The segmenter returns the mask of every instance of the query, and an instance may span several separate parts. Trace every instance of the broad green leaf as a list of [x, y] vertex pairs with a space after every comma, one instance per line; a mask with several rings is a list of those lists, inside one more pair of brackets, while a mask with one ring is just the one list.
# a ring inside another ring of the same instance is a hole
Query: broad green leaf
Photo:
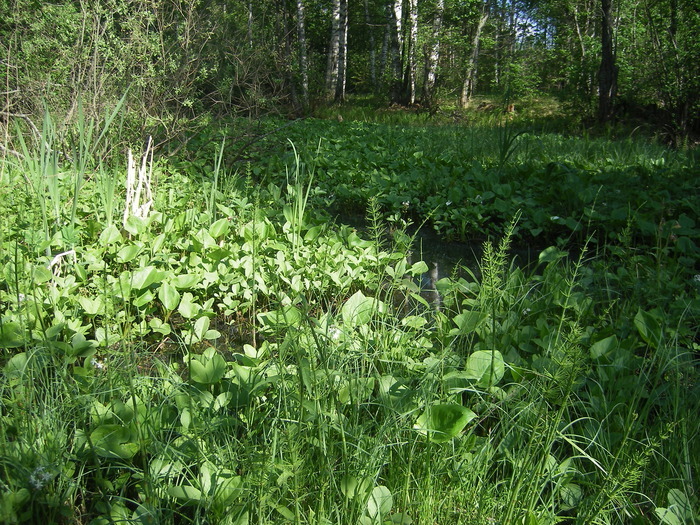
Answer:
[[583, 491], [579, 485], [572, 483], [568, 483], [561, 488], [560, 494], [564, 510], [574, 509], [578, 507], [583, 498]]
[[218, 220], [211, 225], [209, 229], [209, 233], [215, 240], [227, 234], [230, 228], [230, 223], [227, 218], [223, 218]]
[[477, 330], [489, 317], [488, 313], [474, 310], [466, 311], [454, 317], [453, 321], [457, 326], [459, 330], [457, 333], [453, 333], [453, 335], [467, 335]]
[[243, 491], [242, 487], [243, 485], [242, 477], [219, 473], [213, 476], [213, 482], [215, 482], [214, 493], [214, 502], [223, 507], [227, 506], [231, 504], [240, 497]]
[[389, 514], [393, 505], [393, 497], [390, 490], [387, 487], [379, 485], [373, 489], [367, 504], [367, 512], [370, 518], [375, 519], [381, 518]]
[[199, 504], [203, 497], [202, 492], [198, 489], [190, 485], [181, 485], [177, 486], [171, 486], [167, 488], [168, 495], [180, 500], [185, 504]]
[[660, 507], [655, 508], [655, 513], [660, 520], [662, 524], [669, 525], [685, 525], [685, 521], [676, 514], [672, 509]]
[[118, 228], [114, 225], [110, 225], [100, 234], [99, 241], [100, 246], [104, 246], [115, 243], [118, 241], [122, 240], [122, 236]]
[[691, 503], [685, 493], [678, 489], [674, 488], [669, 490], [667, 497], [668, 497], [669, 507], [679, 516], [687, 520], [693, 520], [693, 511]]
[[179, 289], [189, 289], [193, 287], [200, 282], [200, 277], [196, 274], [181, 274], [175, 276], [171, 279], [172, 285]]
[[161, 302], [167, 311], [172, 311], [176, 309], [180, 301], [180, 295], [175, 286], [166, 281], [162, 283], [159, 289], [158, 293], [158, 297]]
[[228, 366], [224, 358], [212, 348], [208, 348], [201, 356], [194, 356], [190, 362], [190, 376], [193, 381], [204, 384], [214, 384], [220, 381], [223, 377], [227, 370]]
[[101, 296], [98, 296], [93, 299], [88, 297], [79, 297], [78, 300], [79, 303], [87, 315], [91, 315], [92, 316], [104, 313], [104, 304], [103, 300]]
[[645, 342], [654, 348], [655, 348], [660, 344], [662, 336], [662, 330], [658, 314], [655, 312], [646, 312], [640, 309], [639, 309], [634, 319], [634, 323], [640, 335]]
[[139, 445], [131, 440], [135, 437], [130, 428], [119, 424], [104, 424], [99, 426], [91, 432], [90, 436], [91, 442], [97, 455], [107, 458], [128, 459], [132, 458], [139, 451]]
[[194, 302], [194, 298], [192, 294], [188, 292], [185, 292], [182, 297], [180, 303], [178, 307], [178, 311], [181, 315], [187, 319], [191, 319], [200, 313], [201, 307], [198, 303]]
[[18, 378], [23, 376], [29, 364], [30, 360], [26, 352], [21, 352], [11, 357], [5, 365], [4, 372], [7, 378]]
[[556, 246], [551, 246], [543, 250], [539, 255], [539, 263], [550, 263], [555, 262], [567, 256], [569, 252], [561, 251]]
[[416, 276], [421, 275], [429, 271], [427, 264], [423, 261], [419, 261], [414, 263], [409, 270], [409, 272], [412, 276]]
[[370, 378], [359, 377], [348, 380], [348, 383], [341, 388], [338, 393], [338, 399], [341, 403], [345, 404], [365, 402], [372, 394], [374, 389], [375, 379], [370, 377]]
[[407, 513], [403, 512], [401, 513], [393, 514], [390, 518], [390, 523], [393, 525], [412, 525], [413, 521], [411, 517]]
[[467, 360], [465, 367], [465, 371], [472, 379], [476, 380], [478, 386], [483, 387], [495, 386], [503, 377], [505, 372], [505, 364], [501, 353], [497, 350], [489, 351], [480, 350], [472, 353]]
[[414, 425], [414, 429], [427, 436], [429, 440], [437, 443], [446, 442], [457, 436], [476, 415], [475, 413], [459, 404], [452, 403], [448, 404], [439, 404], [428, 407], [418, 418]]
[[32, 279], [35, 284], [42, 284], [49, 281], [53, 278], [53, 274], [51, 270], [45, 266], [41, 265], [39, 266], [35, 266], [32, 271]]
[[3, 322], [0, 326], [0, 348], [18, 348], [24, 346], [24, 331], [17, 322]]
[[302, 318], [301, 311], [291, 305], [290, 305], [278, 310], [258, 314], [259, 321], [266, 327], [285, 326], [299, 326]]
[[132, 301], [132, 304], [138, 308], [141, 308], [146, 305], [152, 303], [155, 297], [151, 290], [147, 290], [141, 294]]
[[594, 359], [598, 359], [613, 352], [618, 346], [618, 341], [616, 336], [612, 335], [597, 342], [591, 345], [590, 352], [590, 356]]
[[122, 263], [126, 263], [134, 259], [141, 251], [142, 247], [134, 244], [130, 244], [119, 249], [116, 256], [117, 262]]
[[202, 316], [195, 322], [194, 327], [194, 333], [196, 337], [200, 340], [204, 339], [204, 335], [209, 328], [210, 323], [210, 319], [206, 316]]
[[147, 226], [147, 222], [143, 219], [136, 216], [132, 215], [128, 217], [128, 218], [124, 226], [125, 230], [133, 235], [138, 236], [146, 230]]
[[341, 479], [340, 486], [341, 491], [347, 499], [353, 499], [357, 497], [364, 498], [372, 484], [372, 479], [368, 477], [361, 478], [359, 479], [354, 476], [346, 475]]
[[341, 314], [345, 325], [350, 326], [360, 326], [369, 322], [373, 314], [378, 308], [380, 304], [378, 300], [370, 297], [366, 297], [361, 291], [358, 291], [345, 302], [341, 310]]
[[153, 266], [150, 265], [139, 269], [134, 272], [131, 282], [131, 286], [132, 290], [141, 290], [147, 288], [152, 284], [161, 280], [164, 274], [158, 270]]

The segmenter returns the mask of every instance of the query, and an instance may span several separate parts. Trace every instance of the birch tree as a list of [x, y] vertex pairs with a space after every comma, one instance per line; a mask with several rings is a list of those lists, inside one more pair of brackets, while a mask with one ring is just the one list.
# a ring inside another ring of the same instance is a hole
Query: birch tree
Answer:
[[430, 38], [426, 46], [425, 57], [425, 69], [422, 98], [423, 104], [430, 107], [434, 105], [434, 90], [436, 82], [438, 65], [440, 57], [440, 45], [441, 33], [444, 10], [444, 0], [437, 0], [432, 26]]
[[304, 113], [309, 109], [309, 81], [308, 60], [305, 23], [305, 8], [303, 0], [296, 0], [297, 24], [298, 51], [299, 55], [299, 65], [301, 81], [301, 94], [303, 109]]
[[326, 101], [340, 101], [344, 100], [346, 83], [345, 72], [347, 65], [347, 31], [348, 27], [347, 6], [347, 0], [334, 0], [331, 16], [331, 34], [330, 38], [325, 80]]
[[476, 77], [479, 54], [480, 42], [483, 29], [487, 22], [489, 17], [489, 8], [487, 0], [483, 0], [481, 12], [473, 34], [471, 52], [467, 62], [459, 103], [460, 107], [464, 108], [468, 105], [469, 101], [473, 95], [476, 82]]
[[416, 56], [416, 51], [418, 36], [418, 23], [417, 0], [408, 0], [408, 13], [409, 29], [407, 46], [404, 82], [404, 103], [414, 104], [416, 100], [416, 73], [417, 69]]

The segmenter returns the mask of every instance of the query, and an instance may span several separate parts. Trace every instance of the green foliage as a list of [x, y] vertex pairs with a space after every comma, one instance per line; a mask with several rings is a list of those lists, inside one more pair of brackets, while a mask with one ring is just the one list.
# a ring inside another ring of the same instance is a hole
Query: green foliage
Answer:
[[[224, 146], [206, 152], [211, 168], [163, 162], [154, 167], [157, 182], [151, 214], [118, 222], [112, 217], [124, 204], [120, 170], [104, 167], [99, 176], [89, 177], [78, 162], [41, 162], [48, 150], [25, 148], [38, 176], [8, 162], [2, 167], [2, 216], [18, 218], [0, 223], [0, 498], [0, 519], [9, 523], [89, 521], [96, 523], [361, 523], [366, 524], [636, 522], [653, 515], [664, 523], [692, 522], [695, 516], [694, 471], [698, 468], [697, 421], [690, 417], [698, 400], [697, 331], [699, 314], [693, 194], [687, 192], [688, 160], [681, 155], [661, 157], [651, 147], [631, 152], [602, 142], [575, 143], [561, 137], [520, 134], [507, 162], [500, 162], [499, 143], [482, 144], [454, 129], [414, 130], [354, 124], [347, 130], [315, 121], [326, 140], [300, 126], [289, 176], [276, 158], [232, 176], [223, 170]], [[480, 231], [465, 229], [465, 236], [499, 236], [500, 242], [485, 241], [478, 270], [459, 269], [432, 284], [439, 300], [427, 300], [419, 283], [430, 266], [413, 256], [408, 226], [415, 207], [448, 221], [425, 203], [451, 197], [455, 213], [478, 207]], [[369, 233], [327, 220], [332, 191], [345, 207], [369, 208]], [[548, 244], [530, 268], [512, 262], [510, 249], [541, 227], [539, 238]], [[547, 203], [568, 211], [555, 220], [536, 211]], [[49, 190], [43, 202], [25, 175]], [[478, 190], [484, 202], [456, 199]], [[305, 139], [315, 147], [307, 162]], [[654, 190], [658, 199], [643, 206]], [[593, 180], [606, 189], [588, 189]]]

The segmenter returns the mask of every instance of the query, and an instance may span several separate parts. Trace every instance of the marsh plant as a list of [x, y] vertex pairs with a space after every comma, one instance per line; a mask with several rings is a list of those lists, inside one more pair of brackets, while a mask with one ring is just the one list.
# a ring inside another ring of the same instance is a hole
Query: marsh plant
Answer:
[[[23, 166], [5, 161], [2, 216], [19, 219], [0, 223], [0, 346], [0, 521], [7, 523], [193, 523], [264, 524], [602, 523], [697, 522], [698, 400], [697, 340], [699, 284], [693, 279], [691, 238], [696, 227], [678, 204], [674, 226], [638, 231], [646, 217], [619, 217], [629, 229], [615, 232], [610, 221], [603, 237], [592, 228], [581, 243], [553, 239], [530, 267], [513, 258], [512, 247], [534, 224], [526, 209], [507, 218], [484, 243], [478, 271], [461, 268], [434, 283], [439, 309], [420, 295], [420, 282], [429, 267], [415, 256], [406, 215], [392, 209], [389, 190], [375, 191], [338, 180], [333, 192], [342, 200], [343, 188], [368, 194], [369, 231], [327, 221], [327, 174], [337, 163], [321, 145], [311, 165], [295, 152], [289, 172], [272, 173], [261, 185], [253, 165], [233, 175], [222, 169], [224, 144], [219, 145], [209, 174], [182, 172], [161, 158], [150, 214], [117, 227], [112, 216], [125, 204], [124, 164], [96, 165], [97, 175], [76, 180], [81, 169], [41, 148], [26, 148]], [[66, 224], [74, 228], [73, 254], [50, 263], [66, 250]], [[581, 181], [565, 176], [557, 194], [576, 191]], [[639, 248], [647, 235], [659, 235], [658, 251]], [[394, 174], [376, 172], [373, 181], [387, 184]], [[664, 295], [665, 287], [643, 288], [662, 281], [673, 295]]]

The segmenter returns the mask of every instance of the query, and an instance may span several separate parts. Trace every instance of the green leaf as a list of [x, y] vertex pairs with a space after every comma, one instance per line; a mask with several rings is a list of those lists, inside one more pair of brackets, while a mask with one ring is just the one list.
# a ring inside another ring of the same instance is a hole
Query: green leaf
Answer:
[[480, 350], [472, 353], [467, 360], [465, 367], [465, 371], [467, 375], [476, 381], [478, 386], [483, 387], [495, 386], [503, 377], [505, 372], [505, 364], [501, 353], [497, 350], [489, 351]]
[[51, 270], [45, 266], [35, 266], [32, 271], [32, 279], [35, 284], [42, 284], [49, 281], [53, 278], [53, 274]]
[[203, 498], [202, 492], [198, 489], [190, 485], [181, 485], [177, 486], [171, 486], [166, 489], [169, 495], [179, 500], [182, 500], [184, 504], [198, 504]]
[[190, 319], [196, 316], [201, 311], [201, 306], [197, 303], [192, 301], [194, 298], [192, 294], [188, 292], [183, 294], [182, 298], [178, 307], [178, 311], [181, 315], [187, 319]]
[[100, 235], [99, 240], [99, 245], [104, 246], [115, 243], [122, 240], [122, 236], [119, 230], [113, 225], [109, 225]]
[[24, 346], [24, 331], [17, 322], [3, 322], [0, 326], [0, 348], [18, 348]]
[[678, 516], [687, 520], [692, 520], [694, 516], [691, 503], [685, 493], [678, 489], [674, 488], [669, 490], [667, 497], [668, 497], [669, 506]]
[[464, 335], [469, 334], [477, 330], [489, 317], [487, 313], [479, 311], [474, 310], [470, 311], [466, 311], [454, 317], [453, 321], [459, 329], [459, 335]]
[[412, 265], [408, 272], [413, 276], [421, 275], [429, 271], [428, 265], [423, 261], [418, 261]]
[[662, 335], [662, 329], [658, 314], [655, 312], [646, 312], [640, 309], [639, 310], [634, 319], [634, 323], [640, 335], [645, 342], [654, 348], [658, 347], [661, 341]]
[[475, 413], [459, 404], [449, 403], [451, 404], [439, 404], [428, 407], [418, 418], [414, 425], [414, 429], [427, 436], [429, 440], [437, 443], [446, 442], [457, 436], [476, 415]]
[[142, 218], [132, 215], [128, 217], [128, 218], [124, 227], [125, 230], [135, 236], [139, 235], [146, 230], [147, 224]]
[[223, 218], [218, 220], [211, 225], [209, 229], [209, 233], [215, 240], [227, 234], [230, 228], [230, 223], [227, 218]]
[[172, 311], [176, 309], [180, 301], [180, 294], [175, 287], [168, 282], [163, 282], [160, 287], [158, 293], [158, 297], [161, 302], [167, 311]]
[[139, 445], [131, 440], [133, 439], [131, 428], [117, 424], [105, 424], [99, 426], [89, 435], [96, 454], [102, 457], [116, 459], [131, 459], [139, 450]]
[[372, 484], [372, 479], [368, 477], [361, 478], [359, 479], [353, 476], [347, 475], [341, 479], [340, 486], [341, 491], [347, 499], [353, 499], [357, 497], [361, 498], [365, 497]]
[[200, 277], [196, 274], [182, 274], [175, 276], [171, 279], [173, 286], [179, 289], [189, 289], [193, 287], [200, 282]]
[[362, 292], [358, 291], [345, 302], [342, 308], [341, 313], [344, 324], [350, 326], [360, 326], [369, 322], [373, 314], [383, 306], [381, 302], [374, 298], [364, 296]]
[[265, 327], [288, 326], [299, 326], [302, 318], [301, 311], [292, 305], [290, 305], [278, 310], [258, 314], [258, 319]]
[[104, 313], [104, 303], [101, 296], [97, 296], [96, 298], [83, 297], [79, 297], [78, 300], [79, 303], [87, 315], [93, 316]]
[[367, 504], [367, 512], [370, 518], [375, 519], [373, 520], [380, 519], [389, 514], [393, 505], [393, 497], [390, 490], [387, 487], [379, 485], [373, 489]]
[[195, 356], [190, 362], [190, 378], [197, 383], [206, 384], [214, 384], [219, 382], [226, 373], [228, 366], [224, 358], [212, 348], [208, 348], [201, 356]]
[[590, 355], [592, 359], [598, 359], [611, 353], [618, 347], [618, 341], [616, 336], [612, 335], [593, 344], [590, 349]]
[[142, 290], [148, 287], [152, 284], [161, 280], [163, 276], [163, 272], [161, 272], [151, 265], [139, 269], [134, 272], [131, 283], [132, 290]]
[[367, 401], [374, 391], [375, 379], [371, 377], [368, 378], [360, 377], [349, 379], [348, 383], [341, 388], [338, 393], [338, 399], [342, 404], [359, 403]]
[[670, 509], [661, 507], [655, 508], [655, 513], [662, 523], [666, 525], [684, 525], [684, 521]]
[[195, 323], [193, 329], [195, 336], [200, 340], [204, 339], [204, 335], [209, 328], [210, 323], [210, 319], [205, 316], [198, 318]]
[[142, 249], [142, 247], [134, 244], [130, 244], [121, 248], [117, 253], [116, 258], [118, 263], [126, 263], [132, 260], [139, 254]]
[[555, 246], [551, 246], [543, 250], [539, 255], [539, 263], [552, 263], [560, 260], [568, 255], [568, 252], [562, 251]]

